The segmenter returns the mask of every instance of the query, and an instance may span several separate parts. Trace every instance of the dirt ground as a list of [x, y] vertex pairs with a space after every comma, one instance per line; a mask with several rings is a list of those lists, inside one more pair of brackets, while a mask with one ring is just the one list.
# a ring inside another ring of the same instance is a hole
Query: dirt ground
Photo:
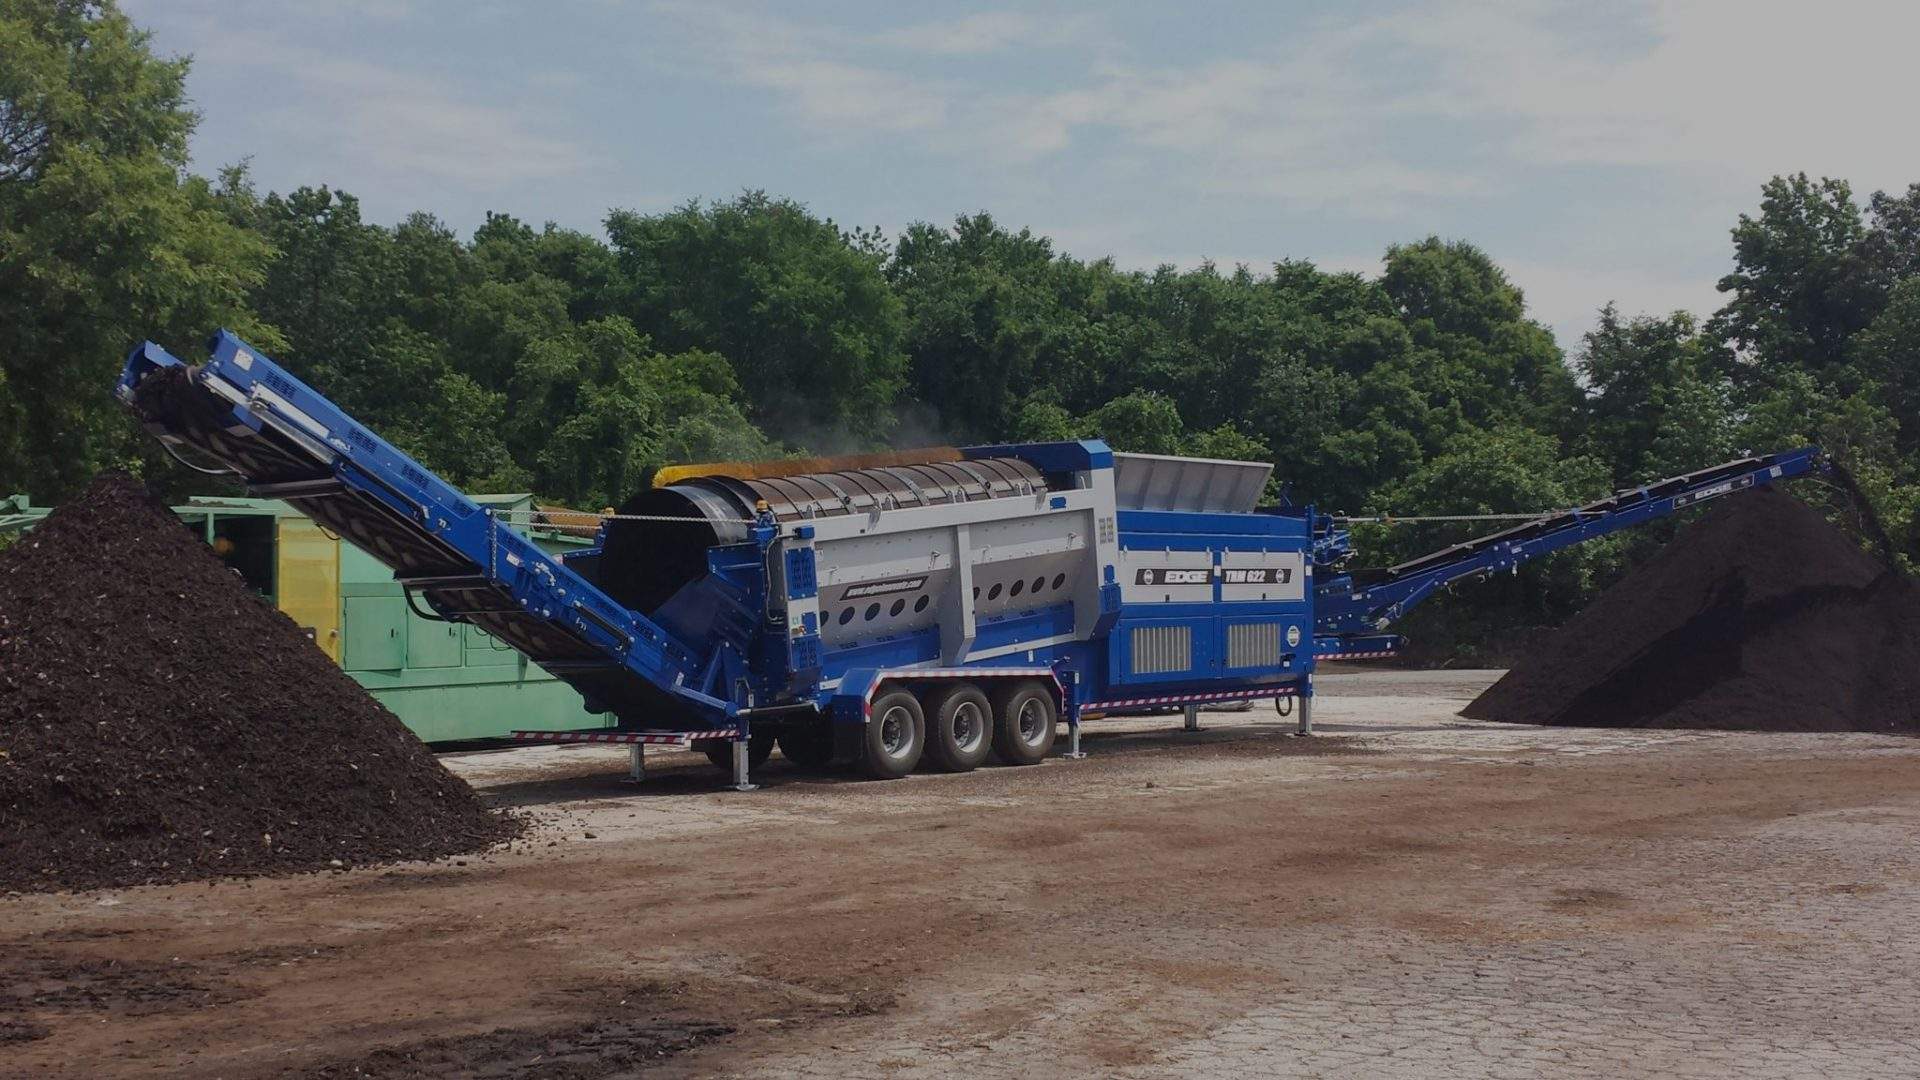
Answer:
[[539, 816], [531, 852], [285, 878], [0, 899], [0, 1076], [932, 1077], [1181, 1076], [1888, 1076], [1920, 1074], [1920, 845], [1920, 741], [1891, 736], [1547, 729], [1462, 721], [1452, 714], [1497, 672], [1324, 675], [1313, 740], [1266, 712], [1208, 715], [1198, 736], [1167, 716], [1090, 725], [1086, 760], [877, 784], [797, 773], [774, 761], [752, 794], [721, 790], [703, 758], [656, 752], [647, 786], [625, 785], [621, 750], [545, 747], [447, 757], [494, 802]]

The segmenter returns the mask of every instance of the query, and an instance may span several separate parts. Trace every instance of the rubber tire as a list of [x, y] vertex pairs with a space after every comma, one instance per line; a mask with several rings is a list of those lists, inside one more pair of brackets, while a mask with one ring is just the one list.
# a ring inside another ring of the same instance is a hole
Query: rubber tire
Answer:
[[[730, 775], [733, 768], [733, 739], [723, 739], [700, 740], [700, 748], [711, 764]], [[774, 748], [774, 735], [770, 732], [754, 732], [749, 739], [748, 765], [750, 772], [759, 769], [770, 757]]]
[[824, 769], [832, 764], [835, 750], [833, 733], [826, 719], [784, 728], [778, 733], [776, 741], [783, 756], [797, 768], [811, 770]]
[[[1041, 762], [1050, 751], [1055, 740], [1058, 717], [1058, 710], [1051, 691], [1042, 683], [1032, 680], [1022, 680], [996, 689], [992, 695], [994, 723], [993, 750], [1001, 761], [1010, 765], [1031, 765]], [[1043, 710], [1043, 732], [1031, 742], [1021, 736], [1019, 729], [1019, 716], [1031, 704]]]
[[[971, 682], [955, 681], [934, 688], [927, 693], [924, 705], [927, 734], [926, 760], [939, 771], [958, 773], [971, 771], [984, 763], [993, 747], [993, 709], [985, 694]], [[978, 730], [973, 747], [963, 746], [956, 736], [955, 721], [969, 705], [973, 710]]]
[[[920, 761], [926, 746], [926, 725], [921, 704], [914, 694], [904, 689], [892, 689], [881, 692], [872, 703], [868, 722], [865, 727], [861, 759], [862, 770], [870, 777], [876, 779], [898, 779], [910, 773]], [[903, 749], [890, 753], [886, 745], [886, 735], [889, 717], [896, 709], [905, 711], [910, 740]]]

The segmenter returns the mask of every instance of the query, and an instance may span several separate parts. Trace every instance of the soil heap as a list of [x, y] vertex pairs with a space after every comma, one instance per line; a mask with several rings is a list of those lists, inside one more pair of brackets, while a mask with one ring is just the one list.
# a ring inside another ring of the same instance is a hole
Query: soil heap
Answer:
[[403, 724], [339, 669], [293, 622], [258, 596], [142, 484], [125, 474], [108, 473], [0, 554], [0, 889], [88, 888], [303, 870], [390, 860], [431, 858], [484, 847], [513, 834], [515, 822], [482, 807], [468, 786], [445, 770]]
[[1463, 716], [1497, 721], [1579, 726], [1815, 731], [1920, 731], [1920, 589], [1869, 555], [1813, 508], [1783, 492], [1764, 487], [1731, 498], [1678, 536], [1659, 555], [1603, 594], [1461, 712]]

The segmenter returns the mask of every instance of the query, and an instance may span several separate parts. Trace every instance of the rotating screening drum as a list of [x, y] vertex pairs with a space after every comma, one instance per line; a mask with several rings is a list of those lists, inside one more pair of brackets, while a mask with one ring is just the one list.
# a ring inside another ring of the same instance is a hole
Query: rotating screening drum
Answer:
[[608, 523], [597, 581], [612, 597], [632, 609], [651, 613], [683, 587], [708, 573], [707, 552], [710, 547], [746, 541], [748, 525], [762, 501], [780, 522], [941, 506], [1045, 491], [1045, 478], [1031, 465], [1015, 458], [985, 458], [751, 479], [710, 475], [639, 493], [619, 508], [618, 514], [684, 520], [613, 520]]

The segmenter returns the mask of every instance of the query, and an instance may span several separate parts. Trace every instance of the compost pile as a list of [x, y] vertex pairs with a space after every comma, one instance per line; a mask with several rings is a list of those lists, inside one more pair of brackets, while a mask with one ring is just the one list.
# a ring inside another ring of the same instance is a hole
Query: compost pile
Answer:
[[0, 554], [0, 889], [87, 888], [326, 868], [390, 860], [432, 858], [487, 846], [512, 834], [515, 822], [482, 807], [466, 784], [446, 771], [402, 724], [339, 669], [293, 622], [258, 596], [139, 482], [123, 474], [107, 474]]
[[1810, 731], [1920, 731], [1920, 588], [1873, 558], [1813, 508], [1784, 492], [1762, 488], [1728, 499], [1645, 565], [1599, 597], [1462, 712], [1468, 717], [1498, 721], [1583, 726]]

